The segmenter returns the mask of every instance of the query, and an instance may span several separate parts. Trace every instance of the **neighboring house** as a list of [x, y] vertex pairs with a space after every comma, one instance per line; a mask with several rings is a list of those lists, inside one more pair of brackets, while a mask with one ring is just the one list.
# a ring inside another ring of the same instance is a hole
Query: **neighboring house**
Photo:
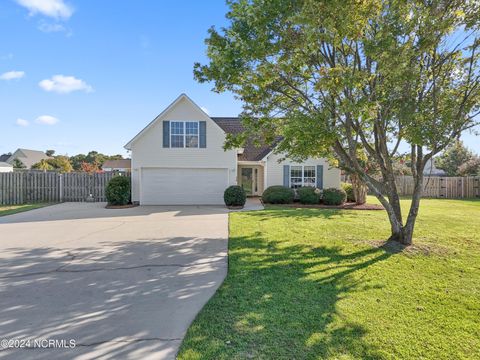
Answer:
[[104, 162], [102, 166], [102, 170], [107, 171], [113, 171], [126, 172], [131, 170], [131, 160], [129, 159], [123, 159], [121, 160], [108, 160]]
[[331, 168], [325, 159], [309, 159], [302, 163], [296, 163], [289, 160], [279, 162], [282, 156], [274, 153], [272, 147], [264, 146], [258, 148], [248, 143], [243, 149], [224, 150], [223, 146], [228, 133], [237, 133], [243, 130], [239, 118], [224, 118], [210, 117], [186, 95], [182, 94], [124, 147], [131, 151], [132, 163], [132, 201], [145, 205], [216, 204], [223, 204], [223, 193], [228, 186], [237, 184], [242, 186], [249, 195], [261, 195], [265, 188], [274, 185], [282, 185], [294, 188], [301, 186], [315, 186], [319, 188], [340, 187], [340, 169]]
[[9, 154], [4, 154], [0, 155], [0, 162], [6, 162], [11, 156], [10, 152]]
[[19, 160], [25, 165], [26, 169], [31, 169], [32, 166], [37, 163], [44, 159], [49, 159], [51, 158], [41, 151], [25, 149], [19, 148], [5, 161], [12, 165], [16, 158]]
[[4, 162], [0, 162], [0, 173], [5, 172], [13, 172], [13, 166], [11, 164]]
[[428, 160], [425, 166], [423, 173], [426, 176], [445, 176], [446, 174], [443, 170], [436, 168], [435, 163], [435, 158]]

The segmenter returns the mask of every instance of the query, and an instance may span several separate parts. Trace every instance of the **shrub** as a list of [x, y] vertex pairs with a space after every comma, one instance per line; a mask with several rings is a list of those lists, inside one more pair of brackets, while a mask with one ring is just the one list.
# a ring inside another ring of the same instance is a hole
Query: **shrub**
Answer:
[[110, 205], [125, 205], [130, 202], [131, 188], [130, 182], [130, 178], [126, 176], [114, 176], [108, 183], [106, 189], [106, 196], [107, 200]]
[[328, 188], [323, 191], [323, 202], [327, 205], [340, 205], [344, 203], [347, 197], [347, 196], [346, 192], [342, 189], [332, 188]]
[[294, 198], [295, 194], [293, 190], [289, 188], [282, 186], [270, 186], [264, 191], [262, 195], [262, 199], [264, 203], [277, 204], [284, 204], [293, 203]]
[[356, 202], [352, 184], [348, 183], [342, 183], [341, 185], [342, 189], [346, 192], [348, 202]]
[[316, 192], [316, 188], [312, 187], [302, 187], [297, 189], [298, 199], [301, 204], [318, 204], [320, 199], [319, 193]]
[[227, 188], [224, 193], [224, 201], [227, 206], [242, 206], [245, 204], [246, 200], [246, 194], [244, 190], [241, 186], [234, 185]]

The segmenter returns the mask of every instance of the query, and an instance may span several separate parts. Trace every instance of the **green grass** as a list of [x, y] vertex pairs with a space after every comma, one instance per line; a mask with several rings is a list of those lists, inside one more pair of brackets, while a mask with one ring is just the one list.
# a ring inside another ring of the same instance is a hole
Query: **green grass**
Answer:
[[305, 209], [268, 209], [264, 211], [232, 213], [230, 218], [229, 273], [223, 285], [200, 313], [190, 328], [180, 350], [179, 359], [459, 359], [480, 359], [480, 201], [442, 200], [422, 200], [415, 236], [416, 249], [401, 252], [396, 247], [378, 245], [389, 236], [389, 226], [385, 212]]
[[34, 209], [40, 208], [45, 206], [52, 205], [49, 203], [35, 203], [37, 204], [33, 204], [11, 205], [0, 205], [0, 216], [4, 216], [13, 214], [23, 212]]

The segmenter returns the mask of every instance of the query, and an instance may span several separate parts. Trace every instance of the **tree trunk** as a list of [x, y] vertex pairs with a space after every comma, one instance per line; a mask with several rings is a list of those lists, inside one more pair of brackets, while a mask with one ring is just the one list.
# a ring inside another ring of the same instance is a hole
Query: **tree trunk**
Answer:
[[350, 177], [355, 198], [356, 204], [361, 205], [366, 203], [367, 190], [367, 186], [366, 185], [360, 178], [357, 174], [351, 174]]

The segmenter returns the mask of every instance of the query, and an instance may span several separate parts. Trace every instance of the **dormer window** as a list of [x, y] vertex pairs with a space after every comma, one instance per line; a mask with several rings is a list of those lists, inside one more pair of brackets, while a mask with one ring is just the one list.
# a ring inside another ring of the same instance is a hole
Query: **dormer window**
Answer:
[[170, 143], [172, 148], [199, 148], [199, 122], [189, 121], [170, 121]]

